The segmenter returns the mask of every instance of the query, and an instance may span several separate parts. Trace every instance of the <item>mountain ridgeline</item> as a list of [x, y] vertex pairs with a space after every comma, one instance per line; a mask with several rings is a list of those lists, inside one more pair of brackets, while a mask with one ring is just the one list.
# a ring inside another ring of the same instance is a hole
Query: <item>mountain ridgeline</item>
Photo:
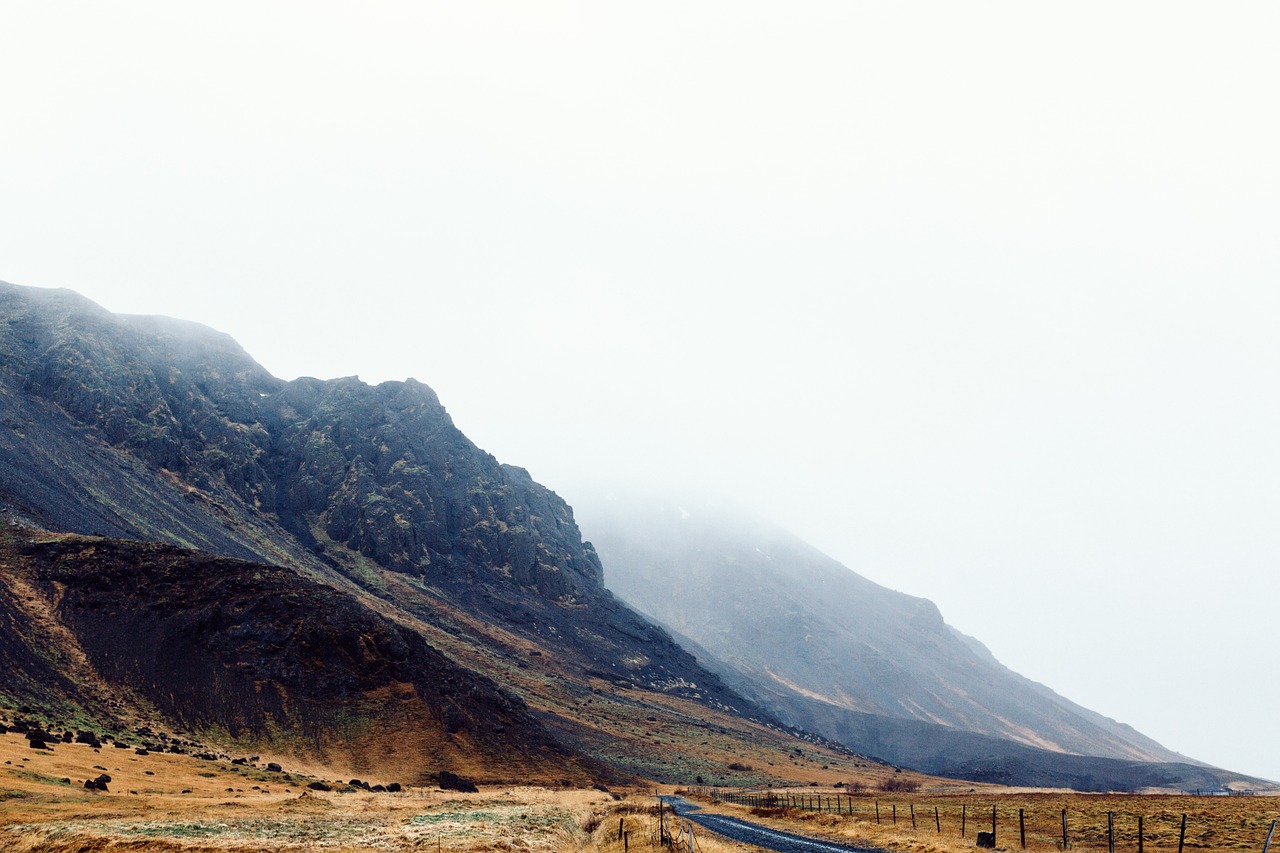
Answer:
[[576, 501], [582, 524], [596, 542], [607, 567], [606, 582], [616, 594], [669, 629], [730, 684], [782, 720], [823, 735], [860, 752], [939, 775], [998, 783], [1108, 790], [1148, 787], [1214, 788], [1235, 776], [1190, 761], [1131, 728], [1080, 706], [1002, 666], [982, 644], [947, 625], [933, 602], [887, 589], [864, 578], [791, 535], [718, 501], [692, 498], [681, 505], [665, 497], [642, 496], [623, 490], [584, 489]]
[[[200, 325], [162, 318], [113, 315], [74, 293], [0, 285], [0, 508], [23, 524], [50, 531], [159, 543], [248, 563], [288, 567], [288, 577], [334, 589], [353, 604], [407, 626], [472, 676], [482, 694], [495, 681], [518, 702], [528, 701], [550, 741], [569, 746], [547, 750], [547, 772], [581, 779], [590, 765], [561, 759], [572, 751], [603, 757], [614, 773], [645, 772], [653, 779], [665, 772], [647, 756], [630, 761], [637, 690], [701, 708], [696, 714], [768, 719], [702, 667], [665, 632], [614, 598], [602, 585], [602, 566], [591, 545], [583, 541], [567, 504], [519, 468], [501, 465], [459, 432], [432, 390], [413, 380], [370, 386], [356, 379], [279, 381], [251, 359], [231, 338]], [[68, 598], [50, 616], [94, 659], [107, 634], [71, 611]], [[263, 708], [257, 724], [225, 718], [223, 730], [286, 733], [278, 711]], [[472, 735], [487, 725], [504, 737], [513, 756], [525, 751], [520, 727], [495, 719], [470, 723]], [[119, 594], [128, 607], [146, 607], [147, 587]], [[441, 695], [429, 701], [442, 721], [446, 704], [466, 701]], [[194, 555], [185, 559], [190, 576], [211, 570]], [[471, 695], [456, 672], [451, 694]], [[214, 665], [203, 645], [195, 668]], [[582, 709], [593, 696], [592, 719], [584, 726]], [[28, 554], [12, 561], [16, 568], [35, 559]], [[200, 623], [211, 630], [228, 630], [225, 623]], [[277, 683], [285, 696], [300, 687]], [[598, 719], [613, 713], [613, 730]]]
[[567, 503], [520, 468], [501, 464], [461, 434], [431, 388], [413, 380], [368, 385], [356, 378], [279, 380], [222, 333], [182, 320], [112, 314], [74, 293], [0, 284], [0, 516], [0, 695], [0, 706], [32, 705], [117, 726], [153, 720], [208, 738], [356, 770], [389, 769], [409, 782], [446, 770], [490, 781], [592, 782], [635, 779], [741, 785], [842, 778], [845, 772], [893, 773], [868, 755], [942, 774], [1004, 782], [1121, 789], [1153, 785], [1212, 788], [1235, 776], [1191, 764], [1130, 729], [1079, 707], [999, 666], [976, 642], [955, 634], [929, 602], [888, 592], [764, 525], [738, 525], [601, 501], [585, 505], [606, 563], [583, 537]]

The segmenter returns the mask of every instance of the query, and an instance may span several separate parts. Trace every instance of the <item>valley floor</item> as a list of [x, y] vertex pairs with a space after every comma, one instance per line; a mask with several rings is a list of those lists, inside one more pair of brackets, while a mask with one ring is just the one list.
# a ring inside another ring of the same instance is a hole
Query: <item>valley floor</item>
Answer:
[[[0, 734], [0, 849], [17, 853], [91, 851], [342, 851], [568, 851], [609, 853], [659, 850], [654, 791], [611, 792], [595, 790], [492, 786], [473, 794], [418, 787], [378, 794], [334, 782], [330, 791], [310, 790], [311, 776], [264, 771], [262, 767], [163, 753], [139, 755], [133, 750], [57, 742], [50, 751], [31, 749], [23, 734]], [[949, 782], [910, 793], [861, 792], [851, 797], [833, 788], [796, 788], [781, 795], [810, 805], [821, 794], [825, 811], [749, 807], [695, 798], [706, 812], [728, 814], [770, 827], [841, 843], [909, 853], [966, 853], [975, 849], [975, 833], [990, 828], [992, 808], [997, 809], [999, 850], [1021, 851], [1020, 813], [1028, 850], [1039, 853], [1061, 850], [1061, 815], [1067, 813], [1071, 849], [1093, 853], [1108, 851], [1108, 812], [1115, 832], [1115, 853], [1177, 853], [1181, 816], [1188, 815], [1184, 853], [1261, 851], [1271, 822], [1280, 817], [1280, 799], [1267, 797], [1121, 796], [977, 788], [968, 792]], [[760, 849], [727, 841], [695, 826], [698, 853], [746, 853]], [[110, 775], [107, 792], [85, 790], [84, 781]], [[1136, 828], [1139, 815], [1144, 818], [1141, 848]]]
[[[655, 798], [646, 792], [627, 795], [591, 790], [528, 787], [492, 788], [473, 794], [416, 787], [397, 793], [372, 793], [343, 786], [327, 792], [310, 790], [299, 776], [282, 783], [282, 776], [254, 767], [169, 754], [137, 755], [133, 750], [95, 749], [85, 744], [53, 744], [50, 751], [31, 749], [22, 734], [0, 735], [0, 848], [8, 853], [44, 851], [325, 851], [418, 850], [475, 853], [482, 851], [639, 851], [658, 850]], [[704, 837], [697, 840], [705, 853], [754, 850]], [[110, 775], [107, 792], [85, 790], [84, 780]]]

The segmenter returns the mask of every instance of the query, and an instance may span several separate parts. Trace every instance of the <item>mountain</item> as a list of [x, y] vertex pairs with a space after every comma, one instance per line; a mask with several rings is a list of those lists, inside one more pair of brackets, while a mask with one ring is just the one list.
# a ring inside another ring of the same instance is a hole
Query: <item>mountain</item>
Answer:
[[[745, 784], [828, 780], [891, 771], [863, 754], [956, 777], [1083, 787], [1215, 786], [1225, 778], [1000, 667], [979, 644], [948, 629], [932, 604], [881, 589], [767, 526], [708, 515], [606, 507], [590, 517], [606, 562], [582, 535], [570, 506], [522, 469], [500, 463], [461, 434], [430, 387], [413, 380], [368, 385], [356, 378], [280, 380], [261, 367], [228, 336], [198, 324], [164, 318], [115, 315], [73, 293], [0, 284], [0, 548], [1, 706], [26, 706], [67, 719], [185, 731], [295, 760], [358, 770], [380, 764], [411, 780], [453, 767], [487, 781], [605, 781], [636, 778]], [[683, 637], [686, 647], [606, 589], [604, 565], [618, 592]]]
[[[0, 704], [32, 704], [79, 718], [104, 712], [94, 695], [111, 696], [110, 716], [212, 732], [262, 750], [353, 767], [391, 749], [404, 765], [435, 770], [461, 758], [460, 737], [478, 745], [471, 771], [484, 779], [723, 779], [745, 750], [759, 753], [775, 779], [866, 762], [807, 737], [804, 761], [795, 760], [796, 736], [727, 686], [661, 629], [615, 598], [603, 585], [600, 559], [581, 535], [568, 504], [521, 469], [501, 464], [459, 432], [431, 388], [412, 380], [369, 385], [355, 378], [278, 380], [227, 336], [198, 324], [164, 318], [116, 315], [69, 291], [0, 285], [0, 511], [10, 519], [12, 544], [0, 564], [0, 618], [18, 630], [2, 652], [19, 677], [0, 682]], [[400, 697], [403, 720], [391, 747], [363, 734], [386, 714], [388, 696]], [[200, 704], [212, 686], [225, 687], [231, 701]], [[86, 537], [51, 541], [42, 531]], [[348, 651], [323, 660], [327, 646]], [[243, 673], [262, 671], [251, 687]], [[252, 607], [264, 597], [279, 607]]]
[[735, 688], [787, 722], [821, 734], [858, 751], [934, 774], [1011, 784], [1064, 786], [1087, 790], [1133, 789], [1140, 787], [1212, 788], [1238, 777], [1192, 762], [1131, 728], [1082, 707], [1002, 666], [980, 642], [949, 627], [933, 602], [887, 589], [862, 577], [788, 533], [716, 501], [641, 497], [616, 490], [584, 490], [576, 508], [607, 566], [606, 584], [621, 598], [665, 626]]

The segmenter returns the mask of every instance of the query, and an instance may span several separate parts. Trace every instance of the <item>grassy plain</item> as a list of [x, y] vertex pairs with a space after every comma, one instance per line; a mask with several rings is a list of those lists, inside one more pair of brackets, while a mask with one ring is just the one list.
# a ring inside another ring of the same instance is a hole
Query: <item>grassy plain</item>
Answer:
[[[229, 851], [236, 853], [313, 850], [346, 851], [387, 850], [577, 852], [657, 851], [657, 820], [652, 792], [490, 786], [475, 795], [417, 787], [398, 793], [371, 793], [341, 785], [329, 792], [308, 790], [306, 776], [289, 778], [254, 767], [169, 754], [137, 755], [134, 751], [56, 743], [51, 751], [32, 750], [21, 734], [0, 735], [0, 849], [17, 853]], [[1280, 800], [1269, 797], [1118, 796], [994, 789], [932, 779], [914, 794], [865, 793], [842, 801], [844, 813], [764, 810], [701, 801], [705, 808], [809, 835], [907, 853], [970, 853], [978, 830], [989, 829], [992, 805], [997, 808], [999, 849], [1020, 851], [1018, 810], [1025, 812], [1027, 849], [1037, 853], [1061, 850], [1061, 812], [1066, 809], [1071, 848], [1094, 853], [1107, 850], [1107, 812], [1115, 813], [1116, 853], [1137, 853], [1137, 815], [1144, 816], [1144, 853], [1175, 853], [1182, 813], [1188, 814], [1187, 853], [1261, 850], [1271, 820], [1280, 816]], [[758, 848], [724, 841], [698, 828], [694, 833], [702, 853], [747, 853]], [[105, 772], [112, 777], [107, 793], [84, 790], [83, 781]], [[794, 788], [796, 795], [833, 794], [834, 788]], [[965, 838], [960, 836], [961, 809], [966, 815]]]
[[[99, 749], [81, 744], [54, 744], [51, 751], [30, 749], [24, 735], [0, 735], [0, 849], [7, 853], [129, 851], [133, 853], [211, 851], [242, 853], [314, 850], [348, 852], [417, 850], [474, 853], [481, 851], [610, 851], [624, 849], [617, 831], [622, 820], [628, 850], [656, 850], [657, 819], [649, 792], [613, 793], [596, 790], [493, 786], [474, 794], [415, 787], [399, 793], [371, 793], [343, 786], [329, 792], [309, 790], [306, 779], [296, 775], [290, 780], [254, 767], [168, 754], [137, 755], [133, 750]], [[700, 848], [707, 853], [740, 853], [754, 849], [699, 836]], [[106, 793], [85, 790], [83, 782], [104, 772], [112, 778]]]
[[[1066, 812], [1069, 849], [1094, 853], [1109, 850], [1108, 813], [1113, 815], [1115, 853], [1138, 853], [1138, 817], [1143, 817], [1143, 853], [1177, 853], [1182, 815], [1188, 815], [1184, 849], [1190, 853], [1228, 853], [1232, 851], [1262, 851], [1272, 821], [1280, 818], [1280, 798], [1268, 796], [1238, 797], [1177, 795], [1115, 795], [1009, 789], [976, 788], [971, 792], [925, 789], [911, 794], [866, 793], [842, 799], [841, 814], [790, 809], [758, 809], [700, 801], [708, 810], [744, 817], [778, 828], [859, 845], [913, 853], [957, 853], [974, 850], [977, 831], [991, 831], [993, 806], [996, 813], [996, 839], [999, 850], [1022, 851], [1019, 815], [1022, 811], [1027, 850], [1039, 853], [1062, 850], [1062, 815]], [[794, 795], [814, 796], [815, 789], [795, 789]], [[1280, 851], [1280, 828], [1272, 846]], [[826, 797], [836, 792], [828, 788], [822, 792]], [[875, 820], [877, 803], [881, 819]]]

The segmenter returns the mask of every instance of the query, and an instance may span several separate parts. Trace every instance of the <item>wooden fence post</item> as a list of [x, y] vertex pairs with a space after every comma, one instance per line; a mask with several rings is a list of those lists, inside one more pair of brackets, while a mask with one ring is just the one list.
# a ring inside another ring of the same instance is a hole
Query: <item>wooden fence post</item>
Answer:
[[876, 823], [879, 824], [881, 823], [880, 813], [878, 799], [875, 803], [875, 809]]
[[1108, 812], [1108, 847], [1109, 853], [1114, 853], [1115, 849], [1114, 838], [1114, 812]]
[[940, 819], [938, 806], [935, 805], [935, 822], [938, 834], [942, 833], [941, 832], [940, 823]]
[[962, 830], [961, 834], [963, 839], [965, 837], [966, 829], [967, 803], [962, 803]]
[[1178, 849], [1178, 853], [1183, 853], [1184, 842], [1186, 833], [1187, 816], [1184, 812], [1182, 815]]
[[992, 839], [993, 849], [996, 845], [997, 831], [997, 808], [993, 803], [992, 812]]
[[913, 830], [916, 830], [917, 828], [916, 818], [914, 810], [914, 803], [910, 804], [910, 809], [912, 825]]
[[1019, 811], [1020, 843], [1022, 849], [1026, 849], [1025, 826], [1024, 809], [1020, 808]]
[[1143, 831], [1144, 819], [1142, 815], [1138, 815], [1138, 853], [1143, 853], [1144, 849]]
[[1268, 853], [1269, 848], [1278, 822], [1274, 819], [1271, 823], [1264, 846], [1262, 853]]
[[896, 803], [892, 805], [892, 821], [893, 825], [896, 825]]
[[1066, 809], [1062, 809], [1062, 844], [1064, 852], [1069, 848], [1069, 844], [1067, 824], [1067, 813]]

